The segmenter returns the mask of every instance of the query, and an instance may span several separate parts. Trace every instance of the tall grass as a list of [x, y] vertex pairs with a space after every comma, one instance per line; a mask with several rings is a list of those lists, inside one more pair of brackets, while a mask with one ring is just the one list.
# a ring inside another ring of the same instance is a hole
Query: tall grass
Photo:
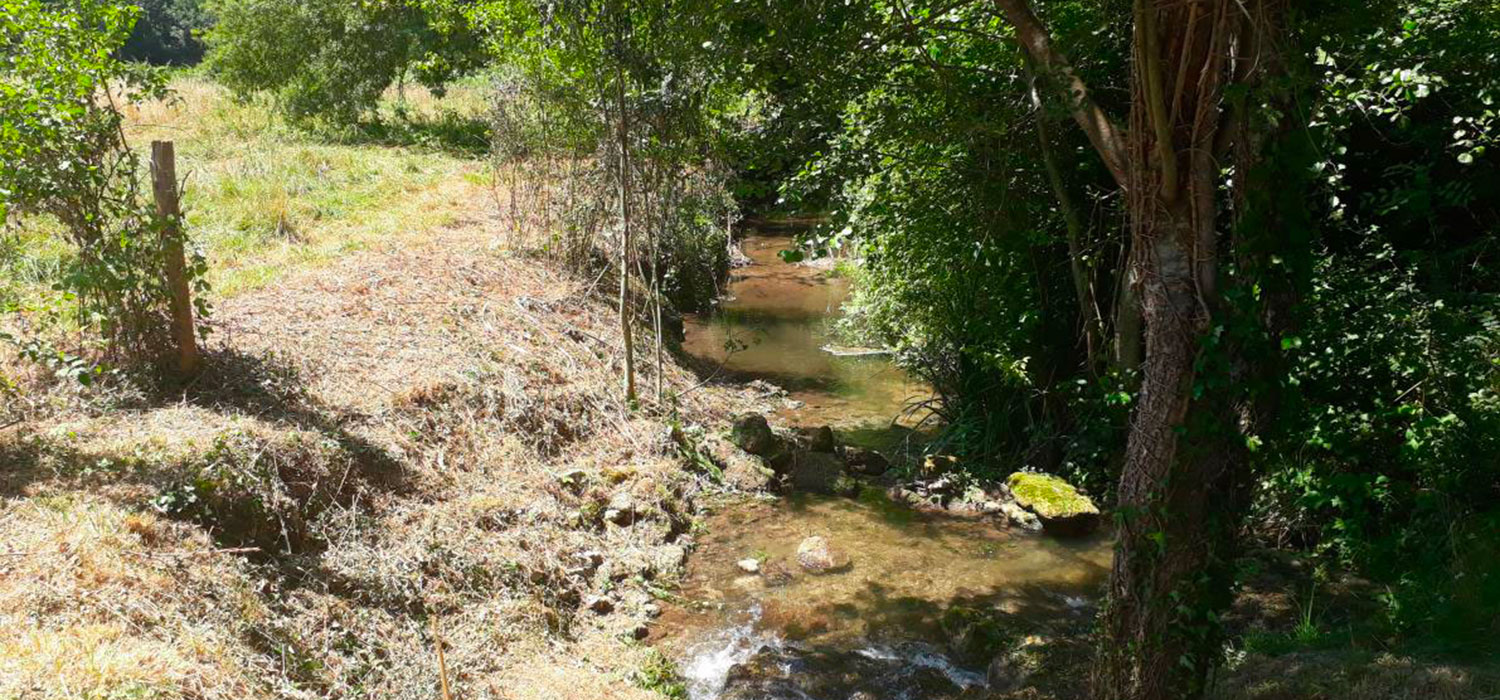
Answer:
[[[485, 187], [484, 160], [444, 141], [451, 131], [473, 139], [477, 134], [460, 132], [462, 125], [473, 123], [485, 105], [474, 89], [460, 87], [441, 100], [423, 91], [407, 90], [404, 98], [393, 95], [384, 106], [379, 128], [352, 127], [321, 133], [304, 132], [287, 125], [267, 99], [238, 100], [207, 78], [187, 73], [172, 80], [174, 98], [128, 110], [126, 131], [132, 146], [146, 153], [152, 139], [176, 142], [179, 174], [186, 177], [183, 201], [189, 236], [208, 256], [208, 278], [216, 296], [231, 296], [269, 284], [288, 270], [321, 264], [353, 251], [392, 245], [421, 238], [428, 230], [460, 221]], [[0, 243], [0, 302], [45, 292], [74, 253], [56, 239], [47, 221], [21, 221]]]

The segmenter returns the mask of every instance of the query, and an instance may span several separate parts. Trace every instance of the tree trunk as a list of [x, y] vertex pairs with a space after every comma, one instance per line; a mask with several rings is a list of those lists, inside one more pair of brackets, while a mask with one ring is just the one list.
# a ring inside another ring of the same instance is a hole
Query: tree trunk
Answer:
[[1239, 364], [1232, 347], [1214, 342], [1209, 332], [1220, 314], [1219, 280], [1220, 166], [1213, 153], [1224, 118], [1222, 87], [1230, 77], [1229, 51], [1242, 24], [1238, 3], [1227, 0], [1203, 0], [1165, 5], [1136, 0], [1132, 112], [1128, 140], [1132, 279], [1137, 282], [1145, 334], [1143, 382], [1134, 415], [1118, 491], [1119, 528], [1104, 625], [1108, 640], [1096, 676], [1095, 697], [1123, 700], [1170, 700], [1201, 697], [1220, 648], [1218, 617], [1229, 601], [1240, 488], [1248, 456], [1222, 372]]
[[[1118, 493], [1118, 532], [1093, 697], [1109, 700], [1175, 700], [1201, 698], [1220, 649], [1219, 613], [1229, 604], [1235, 533], [1243, 509], [1248, 459], [1247, 437], [1273, 408], [1239, 385], [1263, 373], [1265, 349], [1246, 346], [1244, 338], [1265, 337], [1244, 329], [1248, 316], [1222, 301], [1218, 257], [1226, 249], [1244, 264], [1242, 239], [1219, 234], [1222, 223], [1244, 213], [1221, 195], [1223, 156], [1238, 135], [1224, 98], [1225, 83], [1252, 84], [1276, 62], [1269, 60], [1284, 11], [1284, 0], [1187, 0], [1170, 4], [1135, 0], [1131, 120], [1124, 136], [1092, 99], [1025, 0], [993, 0], [1015, 29], [1027, 56], [1047, 72], [1078, 123], [1129, 197], [1130, 237], [1128, 290], [1135, 292], [1146, 331], [1141, 390], [1135, 408]], [[1131, 300], [1122, 292], [1117, 327], [1121, 360], [1132, 359]], [[1259, 245], [1279, 249], [1287, 244], [1284, 233], [1266, 231]], [[1235, 180], [1242, 185], [1252, 163], [1236, 163]], [[1264, 314], [1248, 323], [1265, 324]]]
[[624, 358], [624, 387], [626, 402], [633, 403], [637, 400], [631, 312], [628, 296], [629, 292], [631, 240], [629, 125], [623, 69], [616, 63], [616, 93], [619, 125], [619, 203], [622, 232], [620, 256], [619, 309]]

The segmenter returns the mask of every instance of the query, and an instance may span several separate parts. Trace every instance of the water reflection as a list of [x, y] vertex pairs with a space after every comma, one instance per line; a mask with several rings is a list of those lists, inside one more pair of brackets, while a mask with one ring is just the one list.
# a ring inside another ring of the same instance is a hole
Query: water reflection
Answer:
[[738, 379], [763, 379], [788, 390], [801, 407], [786, 410], [779, 418], [791, 425], [829, 425], [847, 430], [889, 426], [912, 400], [924, 398], [931, 392], [883, 356], [838, 356], [824, 349], [837, 343], [829, 326], [849, 292], [848, 281], [833, 274], [830, 264], [787, 264], [778, 255], [795, 245], [791, 235], [752, 231], [741, 246], [753, 264], [736, 270], [719, 310], [687, 319], [684, 351], [717, 364]]

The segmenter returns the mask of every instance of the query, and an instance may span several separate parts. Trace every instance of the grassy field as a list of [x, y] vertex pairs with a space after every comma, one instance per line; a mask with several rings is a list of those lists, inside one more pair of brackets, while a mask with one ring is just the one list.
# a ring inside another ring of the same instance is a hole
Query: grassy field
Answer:
[[[484, 102], [480, 87], [462, 84], [440, 99], [418, 88], [401, 97], [393, 94], [382, 108], [382, 128], [351, 129], [338, 135], [313, 134], [290, 127], [266, 99], [237, 100], [207, 78], [185, 73], [172, 80], [173, 99], [127, 108], [126, 136], [145, 158], [152, 140], [170, 140], [176, 143], [179, 175], [186, 177], [183, 203], [190, 236], [210, 260], [208, 280], [221, 299], [264, 286], [289, 269], [318, 265], [354, 251], [402, 244], [432, 228], [455, 224], [470, 214], [478, 193], [488, 188], [483, 131]], [[43, 221], [32, 221], [0, 244], [0, 279], [6, 279], [12, 296], [48, 287], [71, 252]]]

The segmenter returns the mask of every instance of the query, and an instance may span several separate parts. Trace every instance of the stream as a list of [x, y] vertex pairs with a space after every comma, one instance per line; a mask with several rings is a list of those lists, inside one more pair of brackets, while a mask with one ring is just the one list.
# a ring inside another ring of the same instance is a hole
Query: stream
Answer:
[[[999, 681], [987, 676], [989, 658], [971, 653], [973, 630], [954, 623], [975, 610], [1028, 644], [1058, 630], [1087, 627], [1112, 556], [1107, 536], [1064, 541], [1007, 529], [990, 519], [914, 510], [892, 503], [881, 488], [869, 486], [856, 499], [797, 494], [773, 501], [749, 499], [722, 504], [708, 515], [676, 604], [668, 606], [656, 628], [655, 644], [680, 664], [691, 700], [912, 700], [985, 697]], [[903, 409], [929, 391], [883, 355], [839, 354], [830, 327], [849, 288], [827, 265], [783, 263], [778, 252], [793, 247], [792, 230], [750, 229], [742, 244], [751, 264], [735, 270], [723, 302], [714, 313], [687, 319], [685, 350], [744, 380], [759, 379], [784, 388], [792, 399], [771, 421], [789, 427], [832, 426], [841, 443], [887, 449], [912, 435], [912, 417]], [[816, 575], [804, 571], [795, 561], [798, 544], [817, 534], [848, 554], [850, 564], [841, 571]], [[754, 558], [760, 570], [748, 574], [740, 564]]]

